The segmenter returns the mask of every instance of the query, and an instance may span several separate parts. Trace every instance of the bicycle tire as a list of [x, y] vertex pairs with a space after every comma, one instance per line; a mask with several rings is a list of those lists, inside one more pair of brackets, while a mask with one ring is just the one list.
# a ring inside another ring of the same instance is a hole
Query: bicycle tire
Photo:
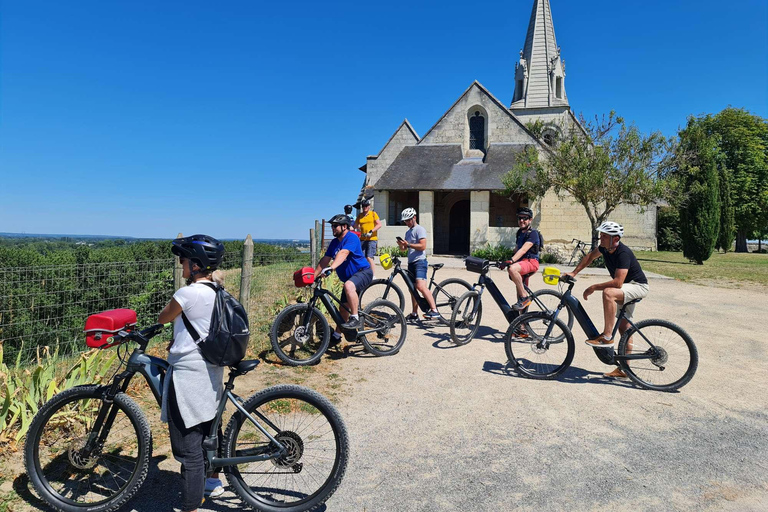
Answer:
[[[401, 311], [405, 309], [405, 299], [402, 291], [399, 286], [392, 282], [389, 286], [389, 291], [387, 288], [388, 279], [376, 279], [360, 293], [359, 302], [361, 310], [374, 301], [380, 299], [388, 300], [394, 303], [399, 307]], [[393, 291], [397, 300], [392, 294]]]
[[[56, 395], [43, 405], [31, 422], [24, 448], [24, 458], [27, 474], [39, 496], [54, 509], [66, 512], [108, 512], [120, 508], [134, 496], [147, 477], [152, 449], [151, 431], [146, 416], [132, 399], [123, 393], [118, 393], [112, 403], [117, 409], [117, 414], [103, 446], [98, 448], [98, 453], [84, 454], [79, 451], [91, 430], [88, 423], [94, 421], [103, 403], [102, 398], [108, 388], [104, 386], [86, 385], [68, 389]], [[112, 493], [105, 498], [104, 493]]]
[[[555, 290], [541, 289], [533, 293], [534, 296], [540, 300], [547, 309], [545, 310], [541, 310], [535, 300], [532, 301], [528, 308], [527, 312], [531, 312], [542, 311], [546, 313], [552, 313], [560, 302], [562, 298], [563, 294]], [[567, 319], [564, 323], [567, 325], [568, 329], [572, 331], [574, 320], [573, 312], [565, 305], [558, 318], [562, 319], [565, 312]], [[547, 297], [552, 297], [548, 299]]]
[[273, 350], [280, 360], [291, 366], [304, 366], [316, 364], [327, 350], [330, 342], [330, 327], [327, 320], [317, 307], [312, 309], [308, 333], [305, 333], [305, 327], [301, 325], [304, 315], [311, 306], [308, 304], [295, 304], [287, 307], [278, 314], [270, 330], [270, 340]]
[[360, 316], [365, 330], [378, 327], [374, 322], [383, 322], [390, 326], [375, 333], [371, 333], [358, 337], [368, 352], [378, 356], [387, 356], [396, 354], [404, 344], [407, 332], [407, 325], [405, 317], [400, 309], [391, 301], [380, 299], [369, 304], [364, 310], [365, 314]]
[[550, 337], [551, 343], [546, 349], [539, 346], [545, 335], [547, 329], [552, 320], [547, 314], [539, 312], [531, 312], [517, 317], [509, 326], [504, 338], [505, 350], [509, 361], [518, 372], [528, 378], [545, 380], [554, 379], [566, 370], [570, 365], [574, 357], [575, 347], [572, 333], [561, 319], [556, 319], [554, 328], [559, 330], [555, 335]]
[[440, 315], [439, 319], [441, 323], [448, 325], [450, 321], [451, 315], [454, 307], [459, 298], [467, 291], [471, 290], [472, 286], [462, 279], [456, 278], [450, 278], [441, 282], [434, 288], [432, 292], [437, 311]]
[[[474, 337], [479, 329], [480, 321], [482, 317], [482, 302], [477, 291], [471, 290], [462, 295], [457, 301], [452, 313], [449, 325], [451, 338], [452, 342], [457, 345], [464, 345], [470, 342]], [[475, 304], [477, 304], [477, 308], [475, 312]]]
[[[256, 411], [268, 419], [260, 421], [261, 425], [290, 450], [285, 457], [230, 466], [226, 477], [234, 490], [246, 504], [262, 512], [294, 512], [316, 510], [331, 497], [340, 484], [346, 470], [349, 454], [349, 441], [347, 431], [339, 412], [325, 397], [310, 389], [294, 385], [277, 385], [255, 393], [242, 405], [251, 416]], [[224, 452], [226, 457], [233, 457], [247, 450], [252, 452], [266, 449], [270, 441], [238, 410], [228, 423], [224, 437]], [[308, 468], [308, 464], [315, 464], [323, 469]], [[302, 490], [297, 487], [309, 485], [313, 488]], [[322, 471], [322, 475], [317, 477], [313, 471]], [[270, 424], [281, 429], [273, 431]], [[312, 484], [319, 481], [319, 487]]]
[[[659, 357], [652, 359], [619, 360], [619, 364], [627, 376], [638, 385], [647, 389], [662, 391], [674, 391], [685, 385], [693, 378], [698, 366], [698, 351], [690, 335], [678, 325], [664, 320], [651, 319], [638, 322], [621, 337], [618, 347], [618, 354], [621, 356], [646, 352], [651, 348], [643, 336], [647, 337], [660, 351]], [[653, 381], [653, 377], [665, 376], [662, 384], [660, 380]], [[674, 355], [674, 367], [670, 363]], [[629, 340], [634, 337], [630, 346]]]

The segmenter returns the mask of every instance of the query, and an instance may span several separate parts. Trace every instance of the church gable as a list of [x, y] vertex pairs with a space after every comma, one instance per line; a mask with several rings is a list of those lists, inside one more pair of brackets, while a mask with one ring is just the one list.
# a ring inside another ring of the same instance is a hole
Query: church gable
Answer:
[[467, 156], [471, 149], [479, 149], [485, 154], [491, 144], [539, 144], [536, 139], [511, 113], [507, 108], [487, 91], [482, 85], [475, 81], [427, 133], [418, 145], [461, 144], [463, 154]]
[[373, 156], [368, 156], [366, 164], [364, 168], [367, 175], [367, 185], [374, 185], [390, 165], [405, 147], [412, 146], [418, 143], [420, 139], [406, 118], [401, 124], [392, 136], [377, 155]]

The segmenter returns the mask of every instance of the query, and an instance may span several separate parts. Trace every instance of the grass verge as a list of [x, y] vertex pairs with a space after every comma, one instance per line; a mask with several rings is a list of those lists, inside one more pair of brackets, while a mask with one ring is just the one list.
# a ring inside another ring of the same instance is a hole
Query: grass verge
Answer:
[[711, 257], [701, 265], [697, 265], [689, 261], [679, 252], [655, 251], [636, 251], [635, 254], [642, 268], [647, 271], [664, 275], [683, 281], [725, 287], [739, 287], [746, 284], [768, 287], [768, 255], [755, 253], [713, 253]]

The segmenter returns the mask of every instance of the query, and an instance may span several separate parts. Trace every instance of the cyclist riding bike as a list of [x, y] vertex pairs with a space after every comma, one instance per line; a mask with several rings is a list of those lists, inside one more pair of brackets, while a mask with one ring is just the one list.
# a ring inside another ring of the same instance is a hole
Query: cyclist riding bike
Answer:
[[358, 316], [359, 294], [373, 281], [373, 272], [370, 264], [363, 254], [359, 237], [349, 231], [352, 224], [351, 218], [344, 214], [338, 214], [330, 219], [334, 238], [331, 242], [324, 256], [319, 262], [315, 271], [315, 279], [321, 274], [326, 276], [335, 270], [339, 278], [344, 284], [341, 301], [349, 309], [341, 308], [340, 314], [346, 322], [336, 327], [329, 344], [336, 345], [342, 340], [342, 329], [357, 329], [361, 324]]
[[[582, 293], [585, 300], [596, 291], [602, 291], [602, 297], [604, 317], [604, 328], [602, 334], [593, 339], [586, 340], [587, 344], [594, 347], [613, 347], [614, 341], [611, 336], [614, 319], [617, 315], [617, 306], [633, 300], [645, 298], [649, 291], [648, 281], [632, 251], [620, 241], [624, 234], [623, 227], [616, 222], [606, 221], [597, 228], [600, 238], [599, 246], [584, 257], [573, 271], [565, 274], [573, 277], [602, 255], [612, 280], [590, 286]], [[625, 373], [619, 368], [604, 375], [608, 377], [625, 378]], [[631, 324], [624, 318], [619, 327], [619, 333], [624, 334]], [[625, 310], [625, 317], [631, 318], [636, 304], [629, 304]]]
[[[427, 247], [427, 233], [425, 228], [417, 224], [416, 219], [417, 214], [415, 208], [405, 208], [401, 214], [401, 219], [409, 229], [405, 235], [405, 240], [398, 238], [397, 243], [401, 250], [408, 250], [408, 271], [415, 277], [415, 288], [426, 300], [430, 309], [424, 316], [429, 319], [440, 318], [440, 314], [437, 310], [434, 298], [427, 285], [427, 275], [428, 263], [425, 252]], [[416, 296], [412, 292], [412, 313], [405, 318], [409, 320], [417, 320], [419, 307]]]
[[376, 233], [382, 226], [382, 224], [377, 213], [372, 210], [370, 200], [365, 199], [360, 202], [361, 212], [357, 217], [353, 229], [361, 233], [360, 237], [362, 246], [362, 250], [372, 269], [376, 255], [378, 239]]
[[208, 335], [216, 294], [213, 288], [214, 272], [221, 263], [224, 253], [224, 245], [215, 238], [205, 235], [194, 235], [189, 237], [176, 239], [172, 242], [171, 252], [179, 258], [188, 285], [176, 291], [171, 300], [158, 317], [158, 323], [164, 324], [172, 321], [174, 325], [173, 341], [169, 347], [168, 362], [171, 366], [164, 381], [161, 419], [168, 424], [173, 456], [181, 464], [182, 486], [182, 498], [181, 511], [196, 511], [203, 500], [204, 493], [214, 497], [225, 493], [217, 472], [206, 480], [204, 454], [202, 444], [217, 413], [217, 408], [224, 390], [224, 368], [208, 363], [203, 357], [195, 341], [185, 325], [183, 315], [203, 340]]
[[535, 273], [539, 268], [539, 250], [541, 246], [541, 240], [537, 230], [531, 229], [533, 213], [530, 208], [523, 207], [517, 209], [517, 217], [519, 228], [516, 237], [516, 250], [507, 269], [510, 278], [515, 284], [518, 300], [511, 308], [519, 311], [524, 309], [530, 305], [532, 299], [527, 294], [523, 282], [523, 275]]

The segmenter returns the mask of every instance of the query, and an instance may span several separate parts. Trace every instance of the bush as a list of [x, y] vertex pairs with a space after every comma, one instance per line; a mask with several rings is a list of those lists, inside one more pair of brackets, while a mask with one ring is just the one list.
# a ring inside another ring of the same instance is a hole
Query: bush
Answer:
[[657, 224], [658, 228], [657, 232], [658, 244], [658, 250], [663, 251], [670, 251], [677, 252], [682, 251], [682, 241], [680, 233], [680, 223], [679, 210], [675, 207], [661, 207], [658, 211]]
[[544, 252], [540, 257], [540, 262], [546, 264], [557, 264], [561, 263], [560, 259], [558, 258], [557, 254], [548, 252]]
[[475, 257], [486, 259], [493, 261], [501, 261], [510, 260], [515, 252], [516, 249], [500, 245], [492, 246], [487, 244], [485, 247], [473, 251], [471, 255]]
[[377, 250], [377, 255], [388, 254], [393, 257], [407, 257], [407, 250], [403, 250], [396, 246], [388, 246], [386, 247], [379, 247]]

